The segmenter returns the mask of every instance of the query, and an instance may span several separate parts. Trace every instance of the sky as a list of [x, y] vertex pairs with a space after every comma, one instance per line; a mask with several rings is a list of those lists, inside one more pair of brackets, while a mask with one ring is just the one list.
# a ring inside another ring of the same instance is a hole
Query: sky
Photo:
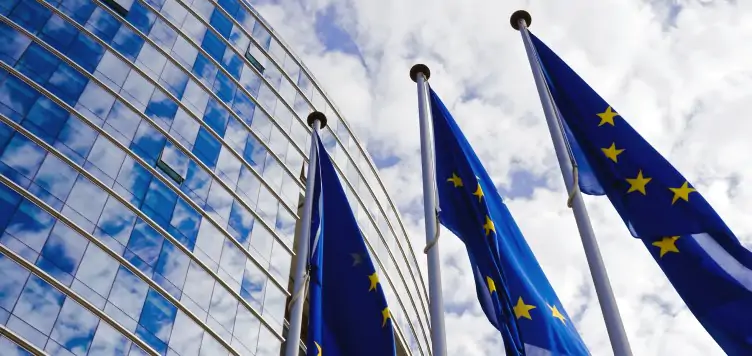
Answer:
[[[606, 0], [532, 1], [462, 0], [266, 0], [251, 2], [311, 70], [370, 153], [389, 192], [397, 204], [415, 250], [421, 252], [424, 244], [421, 175], [415, 168], [420, 165], [416, 86], [407, 75], [412, 64], [424, 63], [431, 68], [430, 86], [439, 93], [489, 172], [550, 281], [593, 355], [612, 354], [572, 211], [565, 206], [567, 196], [520, 35], [508, 25], [512, 11], [526, 8], [533, 16], [531, 29], [576, 71], [699, 190], [745, 245], [752, 246], [752, 221], [744, 213], [752, 210], [752, 170], [746, 154], [752, 152], [751, 125], [745, 105], [752, 100], [752, 46], [752, 2], [728, 0]], [[641, 243], [631, 236], [607, 198], [584, 197], [634, 355], [720, 355], [724, 354], [691, 314]], [[501, 338], [486, 320], [477, 302], [464, 245], [444, 229], [440, 244], [449, 355], [502, 354]], [[425, 254], [417, 257], [425, 269]]]

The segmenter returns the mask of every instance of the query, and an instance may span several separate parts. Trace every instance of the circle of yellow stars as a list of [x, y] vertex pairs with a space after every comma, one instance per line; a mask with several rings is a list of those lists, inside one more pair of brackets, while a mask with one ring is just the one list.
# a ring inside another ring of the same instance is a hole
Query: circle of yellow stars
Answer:
[[[647, 186], [653, 179], [650, 177], [646, 176], [642, 169], [639, 169], [634, 178], [625, 178], [629, 186], [627, 194], [634, 193], [638, 193], [644, 196], [648, 195]], [[652, 242], [652, 246], [660, 247], [659, 258], [663, 258], [667, 253], [671, 252], [678, 253], [679, 251], [675, 244], [680, 236], [672, 236], [668, 237], [664, 237], [659, 241]], [[684, 181], [682, 185], [676, 188], [672, 187], [667, 188], [674, 194], [671, 203], [674, 206], [680, 199], [688, 203], [690, 194], [697, 191], [692, 187], [690, 187], [688, 182]], [[605, 156], [615, 164], [619, 164], [619, 155], [623, 154], [626, 150], [618, 147], [616, 142], [612, 142], [610, 146], [601, 149]], [[595, 114], [600, 118], [599, 127], [607, 124], [616, 127], [615, 118], [620, 115], [608, 106], [604, 112]]]

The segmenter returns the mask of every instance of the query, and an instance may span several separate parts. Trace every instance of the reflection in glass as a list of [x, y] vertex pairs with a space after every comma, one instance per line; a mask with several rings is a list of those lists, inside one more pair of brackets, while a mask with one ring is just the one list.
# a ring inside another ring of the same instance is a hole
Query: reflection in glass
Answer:
[[51, 338], [56, 341], [64, 348], [76, 354], [86, 354], [94, 338], [95, 333], [99, 320], [94, 314], [71, 299], [66, 299], [51, 335]]
[[[301, 64], [243, 1], [221, 0], [216, 2], [168, 0], [82, 0], [42, 3], [32, 0], [14, 0], [0, 4], [0, 12], [10, 21], [34, 33], [33, 39], [0, 22], [0, 58], [11, 70], [0, 72], [0, 114], [24, 127], [19, 133], [0, 123], [0, 174], [19, 185], [18, 192], [0, 184], [0, 243], [61, 283], [159, 352], [171, 355], [227, 354], [227, 350], [205, 328], [211, 329], [242, 354], [278, 355], [288, 292], [277, 286], [288, 286], [301, 185], [298, 178], [310, 136], [304, 120], [313, 106], [332, 117], [323, 137], [345, 177], [362, 201], [351, 199], [359, 221], [389, 274], [417, 268], [415, 261], [400, 261], [403, 253], [388, 254], [405, 235], [392, 229], [400, 226], [398, 219], [354, 138]], [[143, 355], [143, 351], [94, 313], [5, 257], [0, 255], [0, 322], [47, 352], [58, 355]], [[408, 341], [425, 349], [425, 333], [415, 319], [425, 314], [413, 309], [409, 299], [420, 299], [416, 281], [391, 278], [397, 285], [385, 284], [398, 322]], [[203, 322], [195, 322], [146, 282], [150, 279]], [[66, 218], [60, 222], [21, 195], [34, 195]], [[44, 141], [70, 161], [49, 153], [28, 137]], [[0, 339], [6, 353], [16, 349], [7, 339]], [[25, 80], [42, 85], [51, 95], [38, 91]], [[123, 266], [109, 254], [122, 256], [131, 266]], [[92, 234], [85, 237], [67, 223]], [[104, 245], [104, 251], [88, 239], [92, 238]], [[196, 259], [216, 274], [207, 273]], [[60, 52], [46, 50], [44, 42]], [[133, 274], [133, 266], [146, 276]], [[377, 230], [388, 243], [380, 242]], [[57, 15], [47, 5], [66, 15]]]
[[148, 285], [127, 269], [121, 266], [118, 271], [117, 275], [110, 291], [109, 300], [113, 305], [117, 307], [129, 317], [134, 320], [138, 320], [146, 296], [149, 289]]

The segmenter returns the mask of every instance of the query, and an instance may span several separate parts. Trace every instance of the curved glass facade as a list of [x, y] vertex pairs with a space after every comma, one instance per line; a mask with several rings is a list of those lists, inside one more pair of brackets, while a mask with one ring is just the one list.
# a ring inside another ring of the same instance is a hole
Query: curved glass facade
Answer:
[[336, 164], [382, 279], [403, 354], [430, 355], [426, 288], [404, 228], [368, 155], [310, 73], [247, 2], [231, 0], [1, 0], [0, 5], [0, 348], [5, 352], [87, 355], [279, 355], [286, 331], [286, 307], [291, 297], [290, 270], [304, 184], [302, 177], [311, 133], [304, 120], [313, 109], [326, 113], [330, 124], [321, 134]]

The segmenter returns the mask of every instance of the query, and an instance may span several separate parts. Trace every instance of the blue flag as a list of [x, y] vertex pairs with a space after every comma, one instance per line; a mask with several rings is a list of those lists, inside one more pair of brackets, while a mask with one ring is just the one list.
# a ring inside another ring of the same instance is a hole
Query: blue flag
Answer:
[[728, 355], [752, 355], [752, 324], [749, 320], [752, 315], [752, 254], [743, 246], [699, 192], [664, 158], [649, 144], [607, 103], [552, 51], [536, 37], [531, 36], [546, 77], [546, 81], [563, 120], [568, 138], [579, 166], [586, 166], [579, 174], [581, 190], [586, 194], [607, 196], [633, 236], [641, 240], [693, 314]]
[[466, 246], [474, 277], [479, 301], [484, 312], [491, 323], [501, 332], [507, 355], [543, 354], [558, 355], [589, 355], [588, 351], [566, 312], [486, 171], [452, 117], [435, 92], [430, 90], [435, 145], [436, 181], [439, 198], [439, 221], [461, 239]]
[[347, 356], [352, 355], [395, 356], [395, 341], [391, 315], [376, 272], [357, 222], [331, 160], [320, 139], [314, 134], [318, 149], [318, 160], [314, 171], [316, 175], [311, 232], [311, 241], [309, 295], [309, 324], [307, 342], [308, 355]]

